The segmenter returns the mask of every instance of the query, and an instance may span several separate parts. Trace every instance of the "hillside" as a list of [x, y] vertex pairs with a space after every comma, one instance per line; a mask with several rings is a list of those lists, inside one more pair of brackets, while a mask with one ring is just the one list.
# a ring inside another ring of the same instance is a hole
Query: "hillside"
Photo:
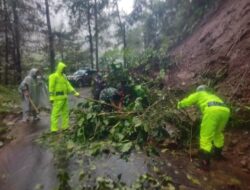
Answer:
[[166, 84], [171, 88], [175, 87], [183, 89], [188, 89], [193, 85], [210, 82], [227, 100], [236, 103], [245, 105], [250, 102], [250, 79], [249, 75], [250, 53], [250, 0], [223, 0], [209, 17], [205, 18], [198, 28], [182, 43], [171, 51], [171, 58], [174, 64], [166, 78]]

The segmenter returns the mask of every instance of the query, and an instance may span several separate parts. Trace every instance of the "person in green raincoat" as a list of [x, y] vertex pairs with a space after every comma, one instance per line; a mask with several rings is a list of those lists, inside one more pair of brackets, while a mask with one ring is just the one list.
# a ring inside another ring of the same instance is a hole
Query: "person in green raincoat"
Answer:
[[229, 119], [230, 115], [230, 110], [225, 104], [219, 97], [212, 93], [206, 85], [200, 85], [196, 90], [196, 92], [192, 94], [178, 102], [177, 108], [184, 108], [192, 105], [196, 105], [200, 110], [202, 114], [202, 120], [200, 130], [200, 137], [199, 141], [201, 161], [199, 167], [204, 170], [209, 170], [210, 163], [210, 159], [213, 151], [215, 158], [222, 158], [221, 154], [224, 144], [224, 136], [223, 132], [226, 125]]
[[58, 121], [60, 116], [62, 116], [62, 129], [67, 129], [69, 126], [69, 116], [68, 99], [68, 95], [72, 93], [73, 94], [78, 97], [80, 94], [75, 90], [67, 79], [64, 73], [66, 68], [66, 66], [63, 62], [59, 62], [57, 66], [56, 72], [55, 72], [49, 76], [49, 92], [50, 102], [52, 103], [51, 122], [51, 131], [54, 132], [58, 131]]

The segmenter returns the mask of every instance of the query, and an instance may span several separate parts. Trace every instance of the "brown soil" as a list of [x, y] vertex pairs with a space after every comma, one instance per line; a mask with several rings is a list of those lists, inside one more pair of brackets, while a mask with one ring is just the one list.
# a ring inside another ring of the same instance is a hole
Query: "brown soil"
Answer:
[[166, 78], [166, 83], [170, 88], [177, 87], [185, 90], [190, 89], [190, 86], [208, 82], [209, 81], [217, 81], [215, 86], [222, 95], [231, 101], [237, 100], [237, 103], [250, 103], [250, 70], [249, 66], [250, 58], [250, 0], [223, 0], [212, 15], [209, 15], [209, 18], [202, 22], [195, 32], [190, 36], [180, 45], [172, 50], [171, 54], [172, 60], [175, 63]]
[[[241, 126], [241, 129], [230, 129], [226, 134], [226, 141], [224, 154], [227, 158], [227, 162], [219, 162], [213, 161], [212, 171], [209, 175], [213, 178], [212, 182], [215, 189], [250, 189], [250, 171], [250, 137], [249, 133], [250, 117], [250, 110], [248, 106], [250, 103], [250, 15], [250, 0], [222, 0], [213, 13], [203, 20], [194, 33], [187, 38], [178, 46], [172, 49], [171, 53], [171, 57], [173, 64], [165, 78], [165, 83], [169, 89], [181, 89], [186, 91], [193, 90], [197, 85], [212, 82], [215, 89], [226, 101], [237, 107], [232, 109], [233, 117], [232, 121], [238, 121], [230, 123], [233, 126]], [[246, 182], [245, 186], [240, 185], [239, 181], [232, 179], [232, 182], [228, 177], [228, 184], [216, 186], [216, 182], [223, 181], [221, 177], [231, 173], [235, 177]], [[208, 181], [207, 186], [211, 185]]]

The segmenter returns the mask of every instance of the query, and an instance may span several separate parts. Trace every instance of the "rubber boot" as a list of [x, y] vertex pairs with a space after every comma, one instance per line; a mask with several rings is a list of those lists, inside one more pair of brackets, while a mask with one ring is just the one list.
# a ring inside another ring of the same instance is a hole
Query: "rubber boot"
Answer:
[[213, 158], [218, 161], [226, 161], [226, 159], [222, 154], [222, 148], [220, 148], [214, 147], [213, 150]]
[[199, 163], [197, 167], [197, 168], [202, 170], [205, 171], [209, 171], [210, 169], [210, 160], [211, 154], [208, 152], [201, 150], [199, 153], [200, 159]]

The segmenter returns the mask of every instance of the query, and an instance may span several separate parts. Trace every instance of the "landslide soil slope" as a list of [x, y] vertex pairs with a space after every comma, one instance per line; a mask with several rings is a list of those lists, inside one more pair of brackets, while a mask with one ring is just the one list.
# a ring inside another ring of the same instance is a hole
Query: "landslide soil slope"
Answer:
[[222, 95], [232, 102], [233, 101], [242, 104], [246, 104], [250, 102], [250, 52], [250, 0], [222, 0], [212, 14], [207, 15], [197, 28], [192, 35], [187, 38], [178, 46], [172, 49], [171, 54], [172, 61], [175, 63], [166, 78], [166, 82], [171, 88], [175, 87], [183, 89], [189, 89], [191, 85], [200, 84], [209, 80], [212, 81], [217, 82], [215, 86]]
[[[179, 45], [175, 47], [171, 50], [171, 60], [174, 63], [166, 76], [165, 82], [168, 87], [180, 89], [187, 91], [198, 85], [203, 83], [214, 82], [215, 90], [228, 102], [233, 105], [232, 112], [233, 122], [229, 123], [233, 126], [240, 126], [240, 128], [228, 130], [225, 140], [225, 154], [228, 159], [227, 164], [223, 163], [218, 167], [222, 168], [226, 168], [230, 165], [235, 166], [237, 172], [244, 172], [250, 180], [249, 172], [250, 168], [249, 160], [250, 156], [249, 141], [250, 111], [249, 107], [250, 103], [250, 0], [221, 0], [218, 6], [211, 12], [205, 16], [203, 20], [193, 33], [188, 37]], [[245, 127], [244, 131], [241, 127]]]

